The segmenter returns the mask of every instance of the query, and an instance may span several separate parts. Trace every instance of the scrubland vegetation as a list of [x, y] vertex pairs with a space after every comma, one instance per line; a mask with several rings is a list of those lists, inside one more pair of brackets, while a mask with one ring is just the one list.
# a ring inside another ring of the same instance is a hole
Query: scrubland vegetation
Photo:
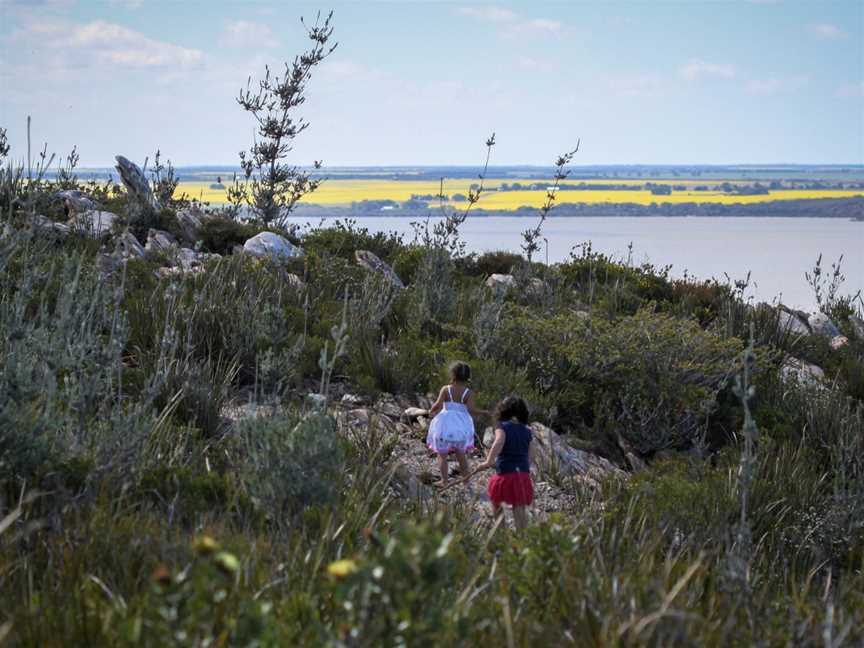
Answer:
[[[810, 274], [824, 314], [843, 334], [827, 336], [781, 309], [744, 300], [746, 280], [722, 283], [671, 279], [666, 269], [609, 258], [582, 244], [567, 262], [548, 267], [507, 251], [476, 256], [460, 251], [457, 219], [409, 240], [343, 222], [329, 229], [286, 230], [272, 193], [266, 218], [239, 223], [229, 212], [199, 213], [191, 236], [186, 202], [174, 200], [170, 169], [153, 173], [151, 186], [78, 185], [71, 163], [57, 182], [7, 161], [0, 175], [0, 642], [23, 646], [146, 645], [473, 646], [477, 645], [838, 646], [864, 643], [864, 332], [860, 302], [842, 293], [842, 272]], [[443, 367], [457, 357], [472, 364], [480, 408], [513, 391], [530, 401], [533, 418], [555, 428], [573, 446], [604, 456], [625, 471], [593, 485], [572, 477], [555, 480], [572, 504], [554, 515], [539, 513], [524, 536], [475, 518], [456, 500], [443, 501], [428, 488], [407, 495], [399, 469], [398, 436], [413, 433], [378, 406], [384, 393], [415, 406], [444, 381]], [[84, 227], [56, 192], [78, 189], [118, 217], [106, 231]], [[303, 255], [276, 260], [236, 249], [266, 229], [302, 247]], [[178, 261], [181, 246], [157, 247], [155, 229], [186, 240], [201, 262], [189, 269]], [[363, 249], [393, 268], [405, 286], [354, 261]], [[791, 359], [820, 367], [825, 377], [784, 371]], [[365, 402], [370, 421], [358, 427], [345, 413]], [[128, 233], [148, 249], [134, 256]], [[510, 284], [488, 280], [503, 273]]]

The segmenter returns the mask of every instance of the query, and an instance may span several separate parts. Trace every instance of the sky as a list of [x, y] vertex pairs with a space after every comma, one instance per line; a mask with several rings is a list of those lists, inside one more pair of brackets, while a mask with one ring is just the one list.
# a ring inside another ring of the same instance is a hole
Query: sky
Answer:
[[13, 156], [26, 154], [26, 118], [31, 115], [33, 148], [44, 142], [61, 156], [77, 145], [83, 167], [110, 166], [118, 153], [141, 162], [158, 148], [177, 165], [233, 165], [254, 140], [253, 121], [235, 102], [248, 77], [260, 78], [267, 64], [278, 70], [308, 45], [299, 18], [332, 9], [338, 48], [314, 73], [301, 114], [312, 124], [297, 140], [290, 161], [304, 166], [320, 159], [327, 166], [420, 165], [481, 165], [489, 133], [496, 132], [493, 165], [547, 164], [582, 140], [575, 164], [659, 164], [864, 163], [864, 4], [861, 0], [595, 1], [486, 3], [398, 0], [317, 3], [263, 0], [0, 0], [0, 126], [7, 128]]

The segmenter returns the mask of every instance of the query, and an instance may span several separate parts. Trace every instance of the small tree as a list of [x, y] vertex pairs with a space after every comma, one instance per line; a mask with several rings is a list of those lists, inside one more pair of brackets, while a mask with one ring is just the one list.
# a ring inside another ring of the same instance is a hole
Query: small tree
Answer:
[[539, 250], [539, 242], [541, 238], [542, 226], [554, 205], [556, 194], [562, 180], [570, 174], [570, 170], [565, 170], [566, 165], [570, 163], [575, 154], [578, 152], [581, 141], [577, 141], [577, 145], [575, 149], [564, 154], [557, 159], [555, 166], [554, 183], [552, 187], [547, 189], [547, 195], [546, 200], [540, 211], [540, 219], [535, 228], [524, 231], [522, 235], [524, 242], [521, 249], [525, 252], [528, 262], [532, 260], [533, 254]]
[[[245, 182], [242, 188], [242, 199], [254, 209], [257, 216], [266, 224], [284, 225], [285, 220], [300, 199], [317, 188], [321, 180], [312, 178], [311, 173], [283, 162], [293, 149], [293, 140], [308, 127], [309, 123], [294, 113], [305, 101], [306, 86], [311, 77], [311, 71], [335, 50], [337, 44], [332, 42], [331, 11], [322, 24], [319, 13], [313, 26], [309, 27], [301, 20], [312, 43], [310, 48], [290, 63], [285, 62], [284, 76], [274, 76], [266, 66], [264, 78], [258, 82], [258, 88], [253, 91], [251, 76], [245, 90], [241, 90], [237, 99], [240, 106], [255, 118], [257, 139], [249, 151], [240, 153], [241, 166], [245, 174]], [[320, 161], [314, 161], [314, 169], [320, 169]]]

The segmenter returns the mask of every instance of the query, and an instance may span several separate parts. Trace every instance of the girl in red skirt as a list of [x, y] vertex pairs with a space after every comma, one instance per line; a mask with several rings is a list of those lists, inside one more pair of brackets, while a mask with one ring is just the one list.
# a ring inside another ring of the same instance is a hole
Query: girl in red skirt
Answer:
[[493, 514], [497, 517], [503, 514], [502, 503], [513, 506], [514, 523], [517, 529], [524, 529], [527, 525], [527, 507], [533, 503], [533, 486], [530, 474], [529, 448], [532, 440], [532, 430], [527, 426], [528, 418], [527, 404], [520, 397], [510, 396], [499, 402], [496, 411], [497, 424], [494, 440], [485, 461], [476, 467], [475, 472], [494, 467], [497, 473], [489, 480], [488, 494], [492, 503]]

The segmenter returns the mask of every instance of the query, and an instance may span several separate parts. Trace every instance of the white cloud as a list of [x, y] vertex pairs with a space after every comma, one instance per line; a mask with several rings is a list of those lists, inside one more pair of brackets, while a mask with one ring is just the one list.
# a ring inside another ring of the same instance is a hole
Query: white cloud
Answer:
[[845, 39], [848, 35], [846, 32], [836, 25], [829, 23], [817, 23], [809, 25], [808, 29], [812, 35], [821, 40], [838, 40]]
[[784, 79], [779, 78], [751, 79], [745, 84], [745, 88], [748, 93], [756, 95], [767, 96], [796, 91], [804, 87], [809, 83], [809, 78], [802, 76], [798, 76]]
[[838, 89], [836, 93], [838, 97], [847, 98], [864, 98], [864, 81], [855, 82], [842, 84]]
[[545, 35], [558, 35], [562, 33], [564, 26], [561, 21], [547, 18], [529, 18], [521, 15], [507, 8], [490, 5], [482, 7], [462, 7], [456, 9], [456, 14], [494, 25], [499, 36], [504, 38], [511, 39], [530, 36]]
[[636, 97], [653, 96], [659, 94], [662, 88], [662, 83], [658, 75], [650, 74], [642, 74], [644, 75], [627, 76], [608, 79], [606, 82], [607, 86], [614, 94], [625, 97]]
[[226, 22], [222, 39], [222, 43], [228, 47], [245, 48], [267, 48], [278, 47], [280, 43], [274, 35], [271, 27], [265, 24], [242, 20]]
[[150, 38], [139, 32], [119, 24], [99, 20], [87, 23], [78, 23], [62, 20], [33, 20], [26, 22], [8, 38], [13, 43], [23, 45], [34, 53], [31, 63], [47, 65], [49, 69], [54, 68], [66, 69], [87, 67], [94, 65], [112, 65], [135, 68], [176, 66], [189, 67], [201, 63], [204, 57], [203, 52]]
[[737, 74], [735, 66], [725, 63], [714, 63], [708, 62], [698, 59], [693, 59], [679, 69], [679, 73], [682, 78], [688, 81], [697, 81], [705, 79], [722, 79], [727, 80], [735, 78]]

